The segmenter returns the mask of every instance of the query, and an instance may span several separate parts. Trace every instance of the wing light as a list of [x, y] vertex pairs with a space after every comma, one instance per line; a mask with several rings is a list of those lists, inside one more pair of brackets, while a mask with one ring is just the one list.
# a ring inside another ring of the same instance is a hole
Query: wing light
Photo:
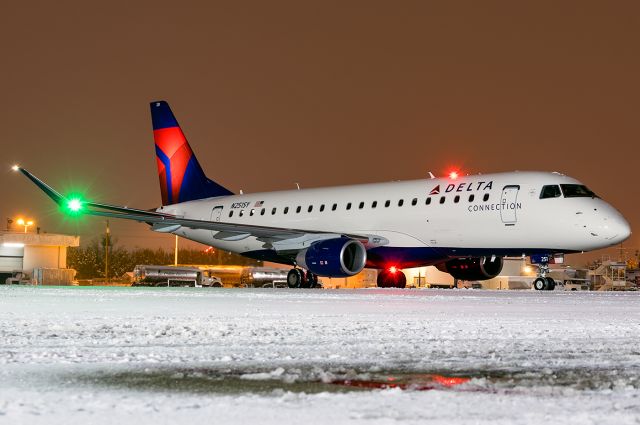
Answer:
[[65, 204], [65, 209], [67, 213], [73, 215], [78, 214], [82, 212], [84, 208], [84, 201], [79, 197], [75, 196], [75, 197], [68, 198]]

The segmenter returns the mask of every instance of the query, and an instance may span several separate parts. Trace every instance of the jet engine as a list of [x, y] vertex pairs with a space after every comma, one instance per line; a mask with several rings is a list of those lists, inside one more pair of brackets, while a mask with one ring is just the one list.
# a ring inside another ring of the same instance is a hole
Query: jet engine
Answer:
[[362, 271], [366, 263], [366, 250], [363, 244], [356, 240], [348, 238], [336, 238], [319, 241], [313, 244], [309, 247], [299, 252], [296, 257], [297, 264], [317, 275], [331, 277], [345, 277], [352, 276]]
[[439, 270], [450, 274], [456, 279], [472, 281], [490, 279], [497, 276], [502, 270], [503, 266], [503, 261], [502, 257], [472, 257], [470, 258], [458, 258], [436, 265]]

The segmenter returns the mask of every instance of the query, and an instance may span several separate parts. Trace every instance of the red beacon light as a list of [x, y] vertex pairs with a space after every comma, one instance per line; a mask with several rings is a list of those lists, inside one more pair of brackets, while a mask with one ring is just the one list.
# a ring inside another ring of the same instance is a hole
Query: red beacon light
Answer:
[[395, 274], [397, 272], [397, 268], [394, 266], [390, 266], [392, 267], [388, 267], [390, 268], [388, 269], [390, 273]]
[[451, 171], [449, 174], [449, 178], [452, 179], [456, 179], [460, 176], [459, 175], [457, 171]]

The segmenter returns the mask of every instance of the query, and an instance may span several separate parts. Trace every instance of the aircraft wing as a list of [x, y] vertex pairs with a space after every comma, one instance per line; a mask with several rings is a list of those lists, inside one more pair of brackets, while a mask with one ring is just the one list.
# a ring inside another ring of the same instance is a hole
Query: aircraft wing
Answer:
[[253, 236], [265, 243], [265, 248], [271, 248], [281, 251], [301, 249], [314, 241], [343, 236], [358, 240], [368, 248], [388, 243], [387, 239], [373, 235], [367, 235], [289, 228], [262, 226], [195, 219], [157, 212], [107, 204], [68, 199], [25, 169], [18, 167], [17, 170], [21, 172], [60, 206], [77, 214], [83, 214], [136, 221], [149, 224], [157, 232], [172, 233], [182, 227], [193, 229], [201, 229], [215, 231], [214, 238], [229, 241], [240, 240]]

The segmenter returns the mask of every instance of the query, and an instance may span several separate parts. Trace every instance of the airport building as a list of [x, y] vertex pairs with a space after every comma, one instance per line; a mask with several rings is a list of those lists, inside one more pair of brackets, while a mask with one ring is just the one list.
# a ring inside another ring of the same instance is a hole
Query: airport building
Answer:
[[21, 271], [23, 276], [19, 276], [20, 282], [41, 285], [68, 285], [73, 281], [75, 272], [67, 267], [67, 247], [79, 247], [79, 236], [46, 233], [26, 232], [14, 232], [9, 231], [0, 233], [0, 283], [5, 283], [6, 279], [16, 275]]

